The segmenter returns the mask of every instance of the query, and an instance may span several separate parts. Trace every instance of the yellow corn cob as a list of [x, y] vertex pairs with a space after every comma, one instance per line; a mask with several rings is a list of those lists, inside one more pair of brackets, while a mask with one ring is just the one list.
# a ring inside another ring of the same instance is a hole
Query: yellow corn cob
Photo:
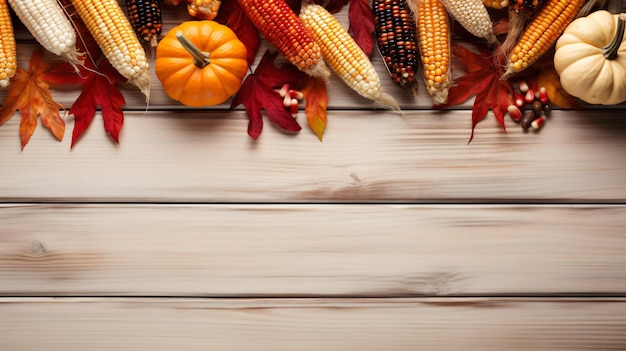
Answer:
[[373, 100], [378, 105], [399, 110], [398, 104], [390, 95], [383, 93], [379, 77], [374, 67], [368, 57], [336, 18], [322, 6], [303, 2], [300, 14], [300, 19], [320, 47], [324, 59], [329, 65], [342, 79], [347, 85], [363, 97]]
[[470, 33], [479, 38], [485, 39], [490, 44], [494, 44], [497, 40], [493, 31], [493, 26], [490, 17], [482, 0], [440, 0], [450, 15]]
[[5, 0], [0, 0], [0, 88], [6, 88], [9, 84], [11, 78], [15, 75], [17, 67], [16, 54], [16, 45], [12, 23], [11, 21], [9, 8]]
[[72, 0], [72, 3], [91, 34], [94, 38], [113, 67], [132, 84], [138, 87], [145, 96], [149, 99], [151, 81], [145, 52], [129, 21], [116, 0]]
[[76, 33], [71, 23], [67, 17], [63, 9], [56, 0], [8, 0], [14, 11], [36, 40], [47, 50], [61, 57], [74, 64], [81, 64], [83, 61], [82, 56], [76, 48]]
[[221, 4], [221, 0], [188, 0], [188, 4], [187, 6], [189, 15], [198, 19], [205, 20], [213, 20], [217, 15]]
[[408, 3], [416, 17], [418, 33], [418, 41], [421, 55], [423, 76], [425, 81], [426, 89], [432, 98], [435, 105], [445, 104], [448, 99], [449, 88], [452, 80], [451, 71], [451, 35], [449, 21], [447, 12], [442, 3], [438, 0], [408, 0]]
[[509, 0], [480, 0], [483, 2], [484, 6], [488, 8], [498, 9], [503, 9], [508, 7], [509, 5]]
[[524, 30], [520, 38], [513, 47], [512, 51], [509, 55], [509, 59], [502, 79], [506, 79], [512, 75], [522, 71], [534, 63], [554, 45], [569, 23], [571, 23], [577, 16], [584, 4], [586, 0], [546, 0], [545, 3]]
[[266, 39], [278, 49], [285, 58], [300, 70], [312, 76], [320, 77], [325, 79], [329, 77], [330, 73], [321, 56], [320, 48], [304, 27], [298, 17], [290, 8], [284, 0], [237, 0], [246, 15]]

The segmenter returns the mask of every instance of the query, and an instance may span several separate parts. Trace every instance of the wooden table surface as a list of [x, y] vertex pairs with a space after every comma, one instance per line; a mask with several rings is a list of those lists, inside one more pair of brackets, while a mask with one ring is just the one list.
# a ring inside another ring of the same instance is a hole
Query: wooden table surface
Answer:
[[[124, 86], [127, 107], [119, 146], [103, 131], [100, 113], [77, 146], [70, 150], [72, 120], [68, 118], [66, 137], [58, 143], [41, 124], [24, 150], [20, 149], [18, 115], [0, 127], [0, 322], [0, 351], [159, 350], [413, 350], [626, 350], [626, 122], [624, 106], [586, 106], [583, 111], [556, 110], [540, 132], [525, 132], [507, 117], [505, 133], [490, 114], [478, 127], [470, 145], [471, 103], [445, 111], [432, 111], [423, 86], [417, 98], [391, 85], [378, 55], [371, 56], [388, 92], [397, 97], [407, 116], [374, 108], [335, 78], [331, 81], [328, 126], [322, 143], [307, 126], [302, 111], [298, 119], [304, 129], [298, 134], [284, 133], [267, 122], [259, 140], [248, 138], [246, 112], [225, 107], [186, 110], [165, 96], [155, 76], [150, 107], [146, 110], [140, 91]], [[188, 17], [165, 7], [166, 30]], [[28, 54], [37, 46], [19, 25], [21, 52]], [[79, 91], [52, 91], [56, 99], [69, 107]], [[347, 24], [346, 11], [338, 15]]]

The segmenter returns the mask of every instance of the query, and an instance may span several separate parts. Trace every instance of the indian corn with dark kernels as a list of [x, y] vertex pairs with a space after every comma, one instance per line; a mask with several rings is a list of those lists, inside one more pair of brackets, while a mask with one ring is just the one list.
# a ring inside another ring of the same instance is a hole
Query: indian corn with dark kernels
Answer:
[[161, 34], [162, 28], [162, 23], [161, 10], [157, 0], [126, 0], [127, 9], [131, 25], [140, 38], [151, 43], [154, 47], [156, 45], [157, 37]]
[[372, 0], [372, 8], [374, 16], [375, 30], [378, 48], [385, 64], [394, 83], [404, 88], [409, 89], [416, 93], [418, 88], [416, 77], [418, 70], [419, 60], [416, 27], [415, 21], [409, 8], [405, 0]]

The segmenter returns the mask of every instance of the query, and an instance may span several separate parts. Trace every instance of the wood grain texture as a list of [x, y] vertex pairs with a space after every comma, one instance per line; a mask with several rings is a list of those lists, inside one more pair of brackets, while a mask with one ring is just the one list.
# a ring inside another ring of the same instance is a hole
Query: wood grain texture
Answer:
[[623, 299], [607, 300], [576, 300], [488, 299], [322, 299], [257, 300], [165, 299], [0, 299], [0, 349], [27, 351], [67, 351], [100, 350], [137, 351], [204, 350], [211, 349], [228, 351], [243, 350], [300, 350], [304, 351], [335, 350], [389, 351], [404, 350], [463, 350], [467, 351], [568, 350], [624, 350], [626, 346], [626, 303]]
[[[398, 201], [423, 202], [624, 202], [626, 171], [626, 120], [620, 111], [554, 111], [550, 120], [539, 133], [524, 133], [517, 124], [507, 121], [507, 132], [503, 131], [492, 117], [479, 124], [474, 141], [468, 145], [470, 126], [470, 111], [415, 111], [402, 118], [395, 114], [381, 111], [334, 111], [329, 114], [329, 125], [323, 142], [319, 142], [312, 132], [306, 128], [297, 135], [285, 134], [267, 123], [259, 140], [254, 141], [246, 134], [247, 118], [243, 112], [176, 112], [128, 113], [121, 136], [121, 146], [115, 145], [103, 130], [101, 115], [97, 116], [87, 133], [72, 151], [69, 146], [70, 134], [59, 144], [41, 124], [23, 152], [19, 149], [19, 118], [14, 118], [0, 128], [0, 153], [6, 166], [0, 170], [0, 201], [223, 202]], [[68, 121], [68, 132], [74, 126]]]
[[626, 206], [539, 206], [291, 205], [88, 205], [1, 205], [0, 210], [0, 295], [195, 296], [371, 296], [466, 295], [624, 294], [626, 290], [626, 235]]

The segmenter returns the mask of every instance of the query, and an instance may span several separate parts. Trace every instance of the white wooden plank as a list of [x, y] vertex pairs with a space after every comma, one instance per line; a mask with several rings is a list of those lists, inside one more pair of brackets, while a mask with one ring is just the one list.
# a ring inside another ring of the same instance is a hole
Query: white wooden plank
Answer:
[[4, 166], [0, 172], [0, 201], [163, 201], [167, 202], [280, 201], [461, 201], [600, 201], [623, 202], [626, 197], [625, 119], [619, 111], [556, 111], [539, 133], [524, 133], [518, 125], [507, 120], [507, 133], [502, 130], [491, 115], [477, 127], [475, 140], [469, 145], [470, 111], [415, 111], [402, 118], [394, 113], [379, 111], [332, 111], [329, 116], [329, 122], [323, 143], [319, 142], [300, 115], [303, 131], [296, 135], [284, 134], [267, 121], [260, 139], [254, 142], [247, 134], [247, 118], [244, 113], [127, 112], [120, 146], [115, 145], [103, 130], [101, 116], [97, 116], [84, 138], [70, 151], [72, 122], [68, 121], [66, 138], [59, 144], [41, 124], [24, 151], [19, 150], [19, 115], [0, 127], [0, 149]]
[[443, 299], [377, 299], [373, 300], [309, 299], [294, 300], [126, 299], [0, 299], [0, 348], [4, 350], [41, 351], [116, 350], [120, 351], [201, 350], [211, 349], [228, 351], [251, 350], [296, 350], [309, 351], [328, 350], [397, 351], [402, 350], [465, 351], [538, 350], [548, 351], [565, 350], [624, 350], [626, 346], [626, 303], [623, 299], [605, 300]]
[[226, 296], [398, 296], [419, 295], [622, 294], [626, 292], [626, 236], [626, 206], [515, 206], [443, 205], [436, 206], [374, 205], [43, 205], [0, 205], [0, 294], [7, 295]]

